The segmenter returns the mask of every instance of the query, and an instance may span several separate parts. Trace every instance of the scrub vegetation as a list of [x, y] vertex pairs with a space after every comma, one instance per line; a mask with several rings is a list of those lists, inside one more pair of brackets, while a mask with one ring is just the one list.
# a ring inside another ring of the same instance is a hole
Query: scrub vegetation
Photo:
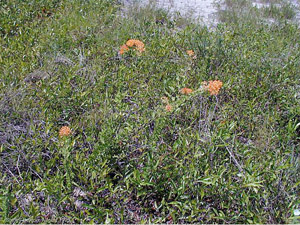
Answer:
[[261, 8], [253, 7], [248, 0], [228, 0], [219, 10], [220, 23], [214, 30], [195, 23], [189, 19], [178, 16], [170, 17], [166, 11], [152, 7], [136, 7], [126, 11], [120, 2], [109, 0], [35, 0], [1, 0], [0, 5], [0, 145], [0, 223], [299, 223], [299, 218], [294, 215], [294, 210], [299, 209], [300, 81], [300, 34], [299, 25], [295, 20], [296, 10], [288, 3]]

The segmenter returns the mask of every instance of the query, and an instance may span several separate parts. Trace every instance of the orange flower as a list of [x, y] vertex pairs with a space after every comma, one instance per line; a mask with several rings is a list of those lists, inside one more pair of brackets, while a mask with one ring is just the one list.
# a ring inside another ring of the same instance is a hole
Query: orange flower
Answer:
[[168, 104], [167, 104], [165, 108], [167, 110], [165, 111], [171, 112], [173, 108], [172, 105]]
[[61, 137], [65, 136], [69, 136], [71, 134], [71, 130], [68, 126], [64, 126], [60, 128], [62, 129], [59, 130], [59, 136]]
[[194, 51], [192, 50], [188, 50], [186, 51], [189, 56], [191, 57], [195, 55]]
[[128, 47], [133, 47], [135, 46], [140, 53], [144, 52], [145, 50], [144, 43], [142, 41], [134, 39], [131, 39], [127, 41], [126, 44]]
[[127, 51], [129, 50], [129, 49], [126, 44], [125, 44], [121, 46], [120, 49], [119, 53], [122, 55], [123, 54]]
[[197, 58], [193, 50], [188, 50], [186, 51], [189, 56], [193, 59], [196, 59]]
[[181, 94], [183, 94], [187, 95], [193, 92], [193, 90], [189, 88], [182, 88], [180, 91]]
[[127, 41], [126, 44], [128, 47], [133, 47], [135, 44], [136, 40], [132, 39], [131, 39]]
[[202, 82], [202, 85], [205, 87], [203, 88], [209, 91], [211, 95], [218, 95], [219, 92], [223, 84], [224, 83], [218, 80], [213, 80], [215, 81], [209, 81], [208, 85], [207, 82]]
[[137, 47], [137, 50], [141, 53], [145, 51], [145, 48], [143, 47]]

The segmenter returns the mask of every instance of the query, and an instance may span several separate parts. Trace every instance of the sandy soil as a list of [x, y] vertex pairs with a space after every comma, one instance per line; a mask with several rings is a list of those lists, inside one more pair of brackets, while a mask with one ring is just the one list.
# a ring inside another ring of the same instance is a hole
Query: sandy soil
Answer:
[[[223, 0], [123, 0], [126, 6], [132, 3], [139, 3], [143, 5], [150, 3], [154, 3], [157, 7], [169, 10], [173, 13], [178, 11], [181, 15], [185, 15], [196, 19], [200, 19], [203, 23], [210, 26], [214, 26], [218, 24], [217, 17], [217, 8], [216, 3]], [[287, 0], [296, 8], [296, 16], [295, 20], [300, 24], [300, 0]], [[253, 0], [253, 6], [259, 8], [266, 7], [270, 5], [264, 1], [258, 0]]]
[[215, 0], [125, 0], [125, 2], [130, 3], [142, 3], [140, 4], [154, 3], [157, 7], [169, 10], [173, 13], [178, 12], [182, 15], [187, 15], [198, 19], [208, 25], [214, 25], [217, 23], [216, 12], [217, 14], [217, 9], [215, 5]]

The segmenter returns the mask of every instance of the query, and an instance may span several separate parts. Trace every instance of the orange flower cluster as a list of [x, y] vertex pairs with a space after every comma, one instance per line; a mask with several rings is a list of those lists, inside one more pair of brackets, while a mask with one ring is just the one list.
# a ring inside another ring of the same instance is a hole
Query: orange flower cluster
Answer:
[[131, 39], [127, 41], [126, 44], [125, 44], [120, 47], [120, 51], [119, 52], [121, 55], [125, 53], [125, 52], [129, 50], [128, 46], [129, 47], [136, 47], [136, 48], [139, 52], [140, 53], [144, 52], [145, 50], [145, 46], [143, 42], [139, 40], [133, 39]]
[[192, 50], [187, 50], [186, 53], [191, 57], [193, 58], [191, 59], [196, 59], [196, 56], [194, 51]]
[[126, 44], [128, 47], [132, 47], [135, 46], [142, 49], [143, 47], [144, 49], [144, 43], [142, 41], [133, 39], [131, 39], [127, 41]]
[[165, 96], [161, 98], [162, 101], [165, 105], [166, 103], [165, 109], [167, 112], [171, 112], [173, 108], [171, 104], [169, 104], [169, 100], [168, 97]]
[[71, 130], [68, 126], [64, 126], [60, 128], [62, 129], [59, 130], [59, 136], [61, 137], [65, 136], [69, 136], [71, 134]]
[[224, 83], [218, 80], [213, 80], [215, 81], [209, 81], [209, 83], [205, 82], [207, 81], [202, 82], [203, 88], [204, 86], [204, 89], [209, 91], [211, 95], [218, 95], [219, 92], [223, 84]]
[[193, 90], [189, 88], [182, 88], [180, 91], [181, 94], [183, 94], [187, 95], [193, 92]]
[[125, 44], [121, 46], [120, 49], [119, 53], [122, 55], [123, 54], [127, 51], [129, 50], [129, 49], [126, 44]]
[[194, 51], [192, 50], [188, 50], [186, 51], [189, 56], [191, 57], [195, 55]]
[[167, 104], [165, 108], [167, 110], [165, 111], [171, 112], [173, 108], [172, 105], [168, 104]]

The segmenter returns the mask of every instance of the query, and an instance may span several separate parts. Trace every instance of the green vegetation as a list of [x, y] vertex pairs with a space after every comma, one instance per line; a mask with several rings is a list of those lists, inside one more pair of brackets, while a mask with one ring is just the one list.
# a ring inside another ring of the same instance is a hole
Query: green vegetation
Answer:
[[[286, 4], [283, 12], [274, 8], [252, 8], [248, 1], [227, 1], [227, 8], [219, 13], [221, 22], [216, 29], [210, 30], [181, 17], [170, 18], [167, 12], [153, 8], [136, 8], [129, 12], [123, 10], [121, 5], [111, 0], [67, 0], [53, 1], [12, 0], [1, 1], [0, 26], [0, 97], [1, 122], [0, 133], [0, 223], [206, 223], [296, 223], [300, 220], [293, 215], [293, 210], [299, 207], [299, 176], [300, 92], [299, 26], [292, 21], [295, 13], [290, 5]], [[119, 54], [120, 47], [130, 39], [137, 39], [143, 41], [146, 50], [140, 54], [133, 48], [123, 54]], [[201, 82], [218, 79], [224, 84], [216, 97], [201, 89]], [[62, 126], [69, 126], [73, 133], [69, 136], [59, 137], [58, 132]], [[161, 97], [168, 97], [172, 110], [167, 111]], [[185, 87], [193, 89], [192, 94], [184, 95], [179, 91]], [[196, 59], [187, 55], [186, 50], [194, 50]], [[267, 16], [277, 19], [274, 23], [266, 23]], [[242, 15], [243, 10], [249, 10], [247, 16]]]

